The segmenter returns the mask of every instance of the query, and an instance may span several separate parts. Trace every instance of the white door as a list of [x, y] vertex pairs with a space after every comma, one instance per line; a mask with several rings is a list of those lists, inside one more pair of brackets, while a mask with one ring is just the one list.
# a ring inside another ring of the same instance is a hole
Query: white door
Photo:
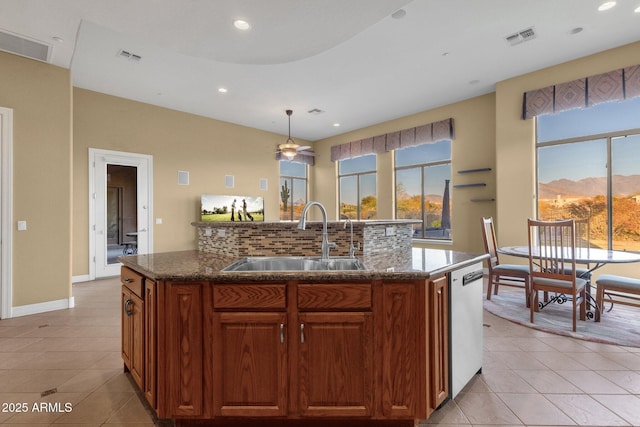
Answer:
[[13, 110], [11, 109], [0, 107], [0, 246], [0, 319], [11, 317], [12, 297], [12, 274], [11, 270], [12, 266], [12, 211], [12, 149], [13, 145], [12, 138], [12, 117]]
[[[148, 253], [153, 248], [152, 217], [152, 156], [140, 154], [93, 149], [89, 149], [90, 225], [90, 249], [89, 253], [90, 279], [120, 275], [121, 263], [117, 261], [117, 256], [134, 253], [143, 254]], [[113, 240], [114, 228], [117, 224], [109, 215], [114, 203], [126, 203], [126, 189], [114, 192], [110, 182], [115, 167], [120, 170], [129, 169], [134, 171], [135, 181], [135, 201], [129, 201], [136, 204], [135, 217], [126, 230], [122, 230], [122, 221], [120, 221], [120, 230], [114, 233], [120, 234], [122, 238]], [[120, 195], [118, 200], [111, 198], [112, 194]]]

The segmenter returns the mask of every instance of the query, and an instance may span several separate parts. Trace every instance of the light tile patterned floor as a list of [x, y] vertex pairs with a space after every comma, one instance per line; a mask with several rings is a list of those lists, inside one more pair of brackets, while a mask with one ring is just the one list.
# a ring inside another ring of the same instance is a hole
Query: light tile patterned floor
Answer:
[[[537, 426], [588, 425], [595, 426], [640, 425], [640, 349], [598, 344], [547, 334], [503, 320], [485, 312], [485, 345], [483, 373], [475, 378], [455, 400], [447, 403], [422, 425], [477, 426], [499, 425], [506, 426]], [[0, 321], [0, 404], [8, 410], [11, 404], [26, 403], [27, 411], [22, 413], [0, 411], [1, 426], [86, 426], [153, 426], [152, 418], [140, 401], [127, 377], [123, 373], [120, 355], [120, 284], [118, 278], [74, 284], [76, 308]], [[60, 403], [55, 412], [35, 412], [33, 404]], [[43, 397], [41, 393], [55, 389], [56, 392]], [[65, 413], [65, 403], [72, 410]]]

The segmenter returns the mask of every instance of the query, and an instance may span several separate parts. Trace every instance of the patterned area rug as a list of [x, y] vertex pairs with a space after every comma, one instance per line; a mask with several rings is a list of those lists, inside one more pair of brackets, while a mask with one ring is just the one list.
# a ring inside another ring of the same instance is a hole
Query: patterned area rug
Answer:
[[502, 287], [497, 295], [492, 295], [491, 300], [487, 301], [485, 292], [484, 308], [492, 314], [531, 328], [560, 335], [573, 337], [584, 340], [625, 346], [640, 347], [640, 309], [621, 305], [614, 305], [611, 311], [607, 311], [611, 306], [610, 302], [605, 304], [605, 311], [601, 317], [601, 322], [594, 322], [593, 318], [585, 321], [577, 320], [577, 331], [573, 333], [571, 318], [572, 309], [570, 301], [563, 304], [552, 303], [535, 313], [533, 324], [529, 322], [529, 310], [525, 305], [523, 290]]

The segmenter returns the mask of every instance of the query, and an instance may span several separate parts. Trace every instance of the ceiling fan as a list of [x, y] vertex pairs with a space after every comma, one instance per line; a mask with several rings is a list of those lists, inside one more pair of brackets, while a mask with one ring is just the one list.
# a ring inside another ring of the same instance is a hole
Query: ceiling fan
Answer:
[[286, 110], [286, 113], [289, 119], [289, 131], [287, 140], [282, 144], [278, 144], [278, 152], [282, 154], [286, 159], [291, 160], [298, 154], [306, 155], [311, 156], [315, 156], [315, 153], [311, 151], [307, 151], [312, 147], [308, 146], [301, 146], [294, 141], [291, 137], [291, 128], [290, 124], [291, 116], [293, 112], [292, 110]]

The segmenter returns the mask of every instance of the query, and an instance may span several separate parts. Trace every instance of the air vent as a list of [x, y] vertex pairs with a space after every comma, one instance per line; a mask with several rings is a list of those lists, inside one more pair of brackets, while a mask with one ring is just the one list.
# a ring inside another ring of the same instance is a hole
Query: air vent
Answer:
[[28, 38], [24, 36], [8, 32], [6, 30], [0, 29], [0, 50], [33, 59], [45, 62], [49, 62], [52, 50], [52, 46], [37, 40]]
[[139, 62], [142, 58], [140, 55], [132, 53], [128, 51], [122, 49], [118, 51], [118, 56], [122, 58], [137, 62]]
[[310, 114], [312, 114], [316, 115], [324, 113], [324, 111], [316, 108], [306, 111]]
[[526, 29], [510, 35], [504, 38], [510, 46], [514, 46], [533, 39], [537, 37], [534, 29], [535, 28], [531, 27]]

